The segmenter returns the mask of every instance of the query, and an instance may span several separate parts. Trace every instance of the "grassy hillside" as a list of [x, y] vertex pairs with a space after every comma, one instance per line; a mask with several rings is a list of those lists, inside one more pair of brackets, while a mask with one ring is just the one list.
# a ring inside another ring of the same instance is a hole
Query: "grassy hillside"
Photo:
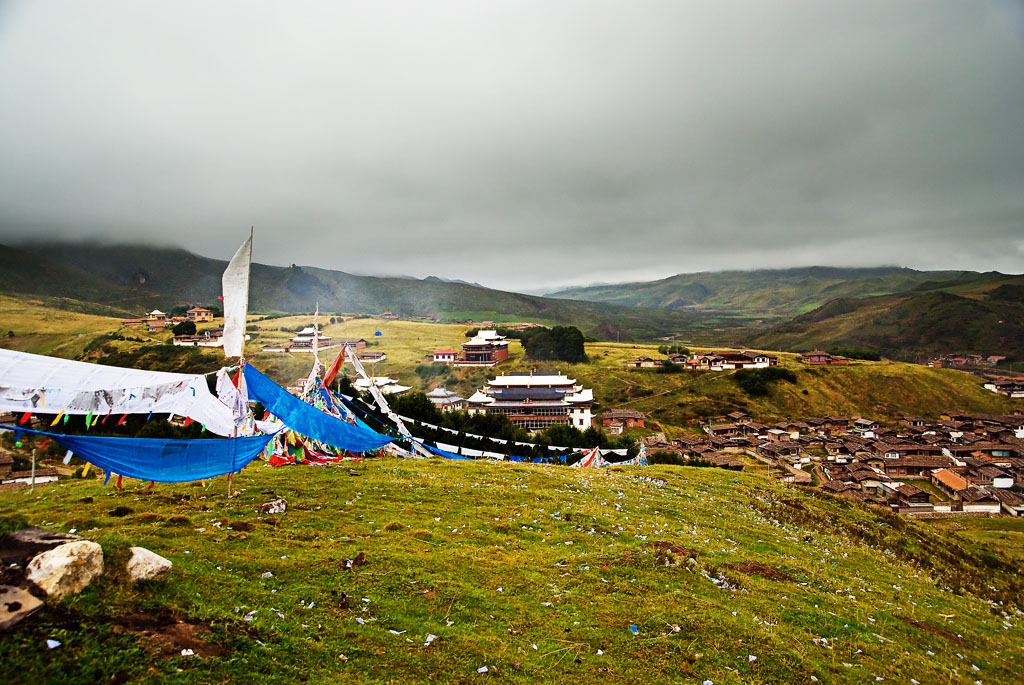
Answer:
[[1024, 276], [992, 278], [953, 287], [933, 288], [896, 295], [858, 299], [836, 300], [751, 338], [751, 344], [791, 350], [804, 350], [846, 344], [870, 347], [893, 355], [923, 353], [972, 353], [1005, 354], [1024, 359]]
[[[797, 383], [776, 383], [767, 397], [749, 397], [733, 382], [731, 373], [687, 372], [668, 374], [625, 368], [626, 361], [640, 355], [660, 357], [654, 345], [615, 343], [587, 343], [590, 364], [538, 363], [526, 360], [518, 341], [510, 345], [510, 361], [492, 369], [450, 369], [429, 364], [434, 349], [456, 349], [466, 338], [467, 325], [352, 318], [331, 325], [325, 316], [325, 333], [335, 338], [365, 338], [371, 344], [367, 351], [385, 351], [388, 360], [368, 367], [370, 373], [398, 378], [403, 384], [426, 390], [441, 384], [467, 397], [497, 373], [535, 369], [564, 371], [594, 391], [600, 408], [634, 408], [649, 414], [652, 425], [670, 434], [698, 424], [704, 417], [741, 410], [767, 421], [833, 414], [858, 414], [888, 421], [905, 414], [935, 417], [945, 411], [1004, 413], [1024, 404], [983, 390], [981, 379], [966, 373], [893, 362], [860, 362], [845, 367], [813, 368], [798, 364], [795, 355], [782, 354], [782, 363], [796, 373]], [[118, 319], [53, 309], [33, 300], [0, 296], [0, 347], [117, 365], [172, 371], [211, 371], [225, 362], [221, 351], [166, 346], [169, 333], [149, 334], [137, 327], [121, 328]], [[280, 354], [261, 353], [263, 343], [287, 341], [298, 327], [308, 325], [312, 318], [307, 315], [255, 321], [254, 339], [246, 346], [247, 358], [285, 385], [307, 375], [313, 358], [310, 353]], [[116, 335], [144, 338], [144, 343], [116, 339]], [[323, 360], [332, 361], [338, 350], [325, 350]]]
[[771, 318], [788, 317], [808, 311], [835, 299], [903, 292], [921, 285], [975, 280], [982, 275], [974, 272], [950, 271], [923, 272], [900, 267], [854, 268], [809, 267], [788, 269], [681, 274], [657, 281], [573, 288], [551, 293], [553, 297], [700, 312], [725, 312], [755, 318]]
[[[589, 334], [607, 339], [644, 340], [677, 333], [695, 337], [721, 336], [722, 331], [735, 328], [738, 322], [727, 316], [708, 318], [687, 313], [585, 302], [575, 302], [504, 292], [462, 283], [443, 282], [435, 278], [421, 280], [356, 276], [345, 272], [297, 266], [283, 267], [254, 264], [251, 271], [250, 311], [312, 312], [318, 303], [322, 311], [380, 313], [391, 311], [407, 317], [418, 316], [458, 319], [517, 321], [574, 325]], [[129, 292], [137, 299], [166, 308], [186, 302], [213, 303], [221, 293], [220, 279], [227, 262], [203, 257], [179, 249], [132, 246], [103, 246], [61, 243], [24, 246], [37, 259], [44, 259], [76, 272], [86, 271], [105, 283], [110, 291], [97, 294], [94, 301], [109, 302]], [[46, 271], [37, 271], [37, 277], [10, 284], [11, 292], [40, 292]], [[77, 296], [70, 282], [46, 283], [47, 294]], [[0, 280], [0, 290], [5, 290], [4, 281]]]
[[54, 302], [52, 298], [17, 297], [0, 295], [0, 347], [35, 353], [69, 358], [73, 358], [83, 353], [86, 346], [98, 337], [117, 331], [120, 327], [120, 319], [72, 310], [76, 307], [77, 301], [65, 300]]
[[[516, 683], [661, 682], [833, 682], [1018, 682], [1023, 667], [1020, 583], [1014, 566], [953, 532], [875, 512], [852, 502], [781, 485], [760, 477], [708, 469], [660, 467], [587, 471], [561, 467], [388, 460], [345, 468], [249, 468], [236, 480], [237, 498], [225, 499], [223, 478], [206, 489], [199, 484], [159, 485], [148, 495], [130, 481], [122, 494], [98, 481], [66, 481], [38, 492], [4, 494], [0, 513], [63, 532], [73, 529], [105, 546], [106, 572], [80, 595], [49, 607], [0, 642], [0, 677], [5, 683], [146, 681], [161, 682], [477, 682], [488, 677]], [[131, 545], [141, 545], [173, 560], [174, 572], [165, 584], [131, 586], [122, 568]], [[275, 497], [286, 497], [290, 508], [281, 516], [260, 517], [255, 507]], [[110, 515], [119, 506], [130, 512], [121, 518]], [[361, 555], [366, 565], [344, 566]], [[47, 638], [62, 644], [48, 651]]]
[[143, 308], [153, 300], [144, 293], [122, 285], [110, 282], [85, 265], [79, 266], [65, 264], [52, 258], [45, 250], [36, 253], [0, 245], [0, 293], [9, 294], [23, 293], [38, 296], [47, 296], [53, 306], [60, 307], [66, 303], [73, 308], [80, 310], [88, 304], [122, 315], [128, 310]]

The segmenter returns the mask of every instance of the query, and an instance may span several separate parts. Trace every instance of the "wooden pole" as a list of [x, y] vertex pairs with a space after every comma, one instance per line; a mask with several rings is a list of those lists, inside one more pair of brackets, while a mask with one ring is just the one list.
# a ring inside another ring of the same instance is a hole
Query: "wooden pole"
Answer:
[[32, 451], [31, 474], [31, 487], [30, 491], [34, 491], [35, 483], [36, 459], [36, 450], [34, 447]]

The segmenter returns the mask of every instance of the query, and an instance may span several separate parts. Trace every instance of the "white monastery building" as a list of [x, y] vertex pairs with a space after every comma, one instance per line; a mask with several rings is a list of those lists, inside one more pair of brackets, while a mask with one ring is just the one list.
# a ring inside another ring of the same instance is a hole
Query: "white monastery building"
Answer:
[[580, 430], [588, 429], [592, 424], [593, 391], [576, 384], [575, 380], [560, 374], [535, 374], [531, 372], [516, 372], [488, 381], [487, 386], [477, 392], [467, 400], [468, 411], [506, 415], [514, 424], [530, 431], [541, 430], [558, 423], [570, 425]]

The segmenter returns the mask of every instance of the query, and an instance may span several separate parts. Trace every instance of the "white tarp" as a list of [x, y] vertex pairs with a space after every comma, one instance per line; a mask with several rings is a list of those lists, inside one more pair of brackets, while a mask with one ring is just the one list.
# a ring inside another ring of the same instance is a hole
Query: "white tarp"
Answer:
[[248, 301], [252, 238], [252, 232], [249, 237], [239, 248], [229, 263], [222, 276], [222, 287], [224, 302], [224, 320], [223, 341], [225, 357], [238, 357], [242, 355], [245, 332]]
[[235, 427], [233, 411], [210, 392], [204, 376], [114, 367], [0, 349], [0, 411], [57, 414], [61, 412], [80, 415], [163, 414], [186, 416], [205, 425], [206, 429], [220, 435], [231, 436]]

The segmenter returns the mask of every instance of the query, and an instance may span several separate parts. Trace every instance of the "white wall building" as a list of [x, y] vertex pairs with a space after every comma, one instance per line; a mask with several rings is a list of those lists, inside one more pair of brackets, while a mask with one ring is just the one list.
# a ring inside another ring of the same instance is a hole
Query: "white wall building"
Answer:
[[567, 424], [584, 431], [592, 425], [593, 417], [592, 410], [594, 403], [593, 391], [576, 384], [575, 380], [560, 374], [535, 374], [531, 372], [521, 372], [497, 377], [467, 400], [467, 406], [470, 413], [480, 412], [506, 415], [515, 424], [530, 431], [542, 430], [554, 424]]

